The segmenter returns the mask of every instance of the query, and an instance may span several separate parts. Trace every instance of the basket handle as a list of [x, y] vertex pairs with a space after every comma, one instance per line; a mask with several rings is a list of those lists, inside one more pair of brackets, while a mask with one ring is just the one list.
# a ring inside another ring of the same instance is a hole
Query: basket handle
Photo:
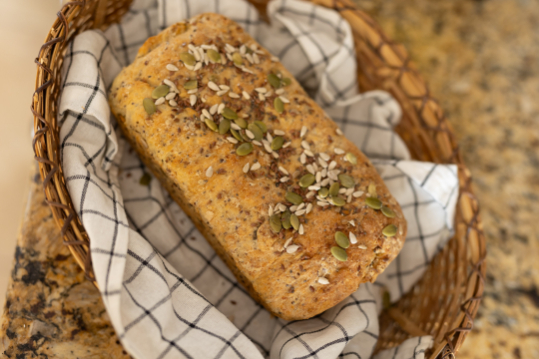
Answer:
[[108, 0], [97, 0], [97, 2], [94, 14], [94, 28], [99, 28], [103, 25], [105, 18], [107, 7]]

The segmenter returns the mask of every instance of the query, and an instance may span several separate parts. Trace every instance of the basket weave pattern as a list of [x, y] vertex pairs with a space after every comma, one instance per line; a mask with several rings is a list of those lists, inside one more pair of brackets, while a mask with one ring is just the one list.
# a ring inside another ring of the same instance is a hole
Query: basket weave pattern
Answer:
[[[436, 255], [422, 279], [398, 302], [382, 313], [377, 351], [393, 347], [412, 336], [429, 335], [434, 336], [434, 346], [428, 354], [430, 358], [455, 358], [458, 349], [471, 329], [481, 300], [484, 286], [486, 248], [477, 200], [472, 191], [470, 173], [463, 163], [451, 128], [438, 102], [432, 98], [428, 86], [413, 66], [405, 49], [388, 39], [375, 21], [357, 8], [351, 0], [311, 0], [312, 2], [338, 11], [350, 24], [353, 32], [358, 63], [358, 80], [362, 90], [381, 89], [390, 92], [402, 106], [403, 116], [397, 130], [407, 145], [414, 159], [439, 163], [457, 164], [459, 171], [460, 191], [455, 221], [455, 235], [441, 252]], [[36, 89], [33, 95], [31, 109], [34, 115], [34, 136], [32, 144], [39, 167], [46, 198], [66, 244], [89, 279], [95, 283], [89, 252], [89, 238], [73, 207], [65, 182], [59, 156], [59, 129], [57, 119], [57, 101], [60, 93], [61, 69], [66, 48], [70, 41], [79, 33], [92, 28], [105, 29], [111, 24], [119, 21], [128, 10], [131, 0], [85, 0], [70, 2], [62, 7], [35, 61], [37, 65]], [[268, 0], [251, 0], [263, 15]]]

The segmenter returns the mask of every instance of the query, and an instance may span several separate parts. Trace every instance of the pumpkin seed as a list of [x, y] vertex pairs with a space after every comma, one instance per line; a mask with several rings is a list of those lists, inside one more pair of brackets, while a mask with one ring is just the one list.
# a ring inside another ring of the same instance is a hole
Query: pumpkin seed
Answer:
[[311, 174], [307, 174], [303, 176], [302, 176], [299, 182], [300, 187], [305, 188], [309, 187], [311, 185], [315, 182], [315, 176]]
[[169, 93], [170, 89], [170, 87], [166, 85], [159, 85], [153, 90], [152, 94], [152, 98], [154, 99], [158, 99], [165, 96]]
[[238, 117], [237, 113], [233, 110], [227, 107], [225, 107], [221, 113], [223, 117], [230, 120], [234, 120], [238, 119]]
[[156, 112], [156, 107], [153, 100], [150, 98], [145, 98], [143, 101], [143, 106], [148, 115], [151, 115]]
[[243, 138], [242, 137], [238, 132], [239, 131], [233, 130], [235, 129], [230, 129], [230, 131], [235, 139], [239, 141], [240, 142], [244, 142]]
[[300, 226], [300, 222], [298, 216], [294, 214], [293, 213], [290, 217], [290, 222], [292, 226], [295, 230], [299, 230]]
[[280, 215], [276, 214], [275, 214], [271, 216], [269, 221], [271, 230], [275, 233], [279, 233], [282, 227]]
[[344, 199], [341, 197], [331, 197], [330, 202], [334, 205], [340, 207], [345, 205], [346, 203], [345, 199]]
[[149, 173], [144, 173], [142, 177], [140, 178], [139, 183], [144, 186], [148, 186], [150, 183], [152, 178], [151, 177]]
[[387, 217], [390, 218], [394, 218], [396, 215], [394, 211], [388, 207], [386, 206], [382, 206], [381, 209], [382, 213]]
[[353, 177], [350, 176], [345, 174], [340, 174], [339, 173], [338, 178], [342, 186], [346, 188], [351, 188], [355, 186], [355, 182], [353, 178]]
[[277, 89], [281, 87], [281, 81], [279, 77], [275, 74], [274, 73], [270, 73], [267, 77], [268, 82], [273, 88]]
[[391, 300], [389, 291], [385, 291], [383, 294], [382, 302], [383, 304], [383, 308], [385, 309], [389, 309], [391, 306]]
[[206, 52], [210, 61], [214, 63], [220, 63], [221, 61], [221, 55], [216, 50], [212, 49], [208, 49]]
[[372, 208], [377, 210], [381, 208], [382, 207], [382, 203], [378, 198], [372, 197], [367, 197], [365, 200], [366, 205]]
[[340, 247], [345, 249], [349, 247], [350, 246], [350, 242], [348, 237], [343, 232], [339, 231], [338, 230], [335, 234], [335, 240], [336, 242]]
[[261, 130], [256, 124], [252, 123], [249, 123], [247, 127], [253, 134], [255, 137], [254, 139], [258, 141], [262, 140], [263, 136], [263, 132]]
[[329, 195], [332, 197], [334, 197], [338, 196], [340, 187], [338, 182], [336, 182], [332, 184], [329, 189]]
[[343, 262], [347, 260], [347, 255], [346, 251], [342, 248], [335, 246], [331, 248], [331, 252], [334, 257], [338, 260]]
[[286, 77], [284, 79], [283, 77], [281, 81], [284, 86], [287, 86], [291, 84], [291, 79]]
[[291, 192], [287, 191], [285, 195], [285, 199], [289, 202], [295, 205], [298, 205], [302, 203], [303, 201], [302, 197], [294, 192]]
[[184, 89], [188, 90], [192, 90], [198, 88], [198, 81], [196, 80], [189, 80], [191, 81], [187, 81], [184, 85]]
[[391, 224], [387, 226], [382, 230], [382, 232], [386, 237], [390, 237], [395, 236], [397, 232], [397, 227], [393, 224]]
[[258, 121], [254, 121], [255, 124], [260, 128], [263, 133], [266, 133], [267, 131], [267, 127], [264, 122]]
[[326, 188], [322, 188], [318, 191], [318, 195], [323, 198], [326, 198], [329, 194], [329, 190]]
[[226, 119], [224, 119], [220, 122], [219, 127], [219, 134], [223, 135], [227, 133], [230, 129], [230, 121]]
[[240, 135], [243, 139], [243, 141], [247, 142], [251, 142], [251, 140], [245, 132], [246, 131], [240, 131], [239, 133]]
[[234, 121], [237, 125], [243, 129], [247, 128], [247, 124], [246, 120], [240, 117], [238, 119], [237, 117]]
[[282, 226], [284, 229], [290, 229], [291, 227], [291, 221], [290, 219], [291, 215], [290, 211], [286, 210], [288, 211], [283, 212], [281, 216], [281, 220]]
[[276, 136], [272, 141], [270, 146], [272, 150], [276, 151], [282, 148], [284, 142], [284, 138], [281, 136]]
[[213, 131], [218, 131], [218, 127], [216, 123], [211, 119], [206, 117], [204, 120], [204, 121], [208, 127], [209, 128]]
[[180, 54], [180, 60], [185, 64], [189, 66], [194, 66], [196, 62], [195, 56], [187, 52], [185, 52]]
[[280, 98], [278, 97], [276, 97], [274, 101], [274, 107], [276, 111], [276, 112], [280, 114], [284, 112], [284, 104]]
[[241, 54], [237, 52], [236, 52], [232, 55], [232, 59], [235, 65], [238, 66], [242, 66], [243, 64], [243, 60]]
[[250, 143], [244, 143], [239, 146], [238, 147], [236, 151], [237, 155], [241, 156], [245, 156], [251, 153], [253, 149], [253, 145]]
[[350, 153], [348, 153], [345, 155], [345, 159], [352, 164], [355, 165], [357, 164], [357, 158], [354, 154]]

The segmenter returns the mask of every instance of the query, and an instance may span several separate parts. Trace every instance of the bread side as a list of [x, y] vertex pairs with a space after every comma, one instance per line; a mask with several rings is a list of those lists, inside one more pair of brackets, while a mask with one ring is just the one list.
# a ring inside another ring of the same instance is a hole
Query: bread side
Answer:
[[[288, 320], [309, 318], [333, 306], [356, 290], [361, 283], [374, 280], [398, 253], [404, 242], [406, 226], [401, 210], [366, 157], [340, 133], [336, 125], [308, 96], [282, 65], [231, 20], [217, 14], [202, 14], [185, 23], [173, 25], [143, 45], [134, 63], [124, 69], [114, 81], [110, 94], [111, 108], [126, 136], [143, 160], [183, 209], [252, 296], [274, 314]], [[343, 232], [351, 243], [348, 248], [340, 248], [335, 239], [336, 232]], [[168, 83], [169, 89], [161, 87], [163, 99], [151, 99], [155, 88]], [[335, 182], [341, 186], [333, 196], [325, 194]], [[227, 122], [232, 127], [225, 133]]]

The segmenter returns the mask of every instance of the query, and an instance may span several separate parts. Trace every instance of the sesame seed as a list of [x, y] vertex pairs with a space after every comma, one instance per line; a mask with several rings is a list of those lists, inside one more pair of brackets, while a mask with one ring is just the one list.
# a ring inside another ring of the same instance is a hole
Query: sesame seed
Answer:
[[247, 162], [243, 168], [243, 172], [245, 173], [248, 173], [249, 171], [250, 164], [248, 163]]
[[155, 105], [160, 105], [164, 103], [165, 102], [165, 98], [163, 97], [158, 98], [155, 102]]
[[283, 96], [279, 96], [279, 97], [283, 103], [290, 103], [290, 102], [287, 98]]
[[343, 135], [343, 133], [341, 129], [339, 128], [336, 129], [336, 134], [339, 135]]
[[289, 237], [291, 238], [288, 238], [284, 244], [283, 248], [284, 246], [285, 250], [291, 243], [293, 239], [293, 237]]
[[306, 126], [302, 126], [300, 134], [300, 137], [303, 138], [307, 132], [307, 128]]
[[211, 115], [213, 115], [217, 113], [217, 109], [219, 105], [220, 104], [213, 104], [215, 105], [211, 106], [209, 111]]
[[254, 163], [251, 167], [251, 171], [253, 171], [257, 170], [261, 168], [261, 166], [259, 162]]
[[303, 235], [305, 233], [303, 224], [300, 224], [299, 231], [298, 231], [300, 235]]
[[176, 95], [177, 94], [172, 92], [168, 94], [165, 97], [166, 100], [170, 100], [174, 99], [174, 98]]
[[312, 157], [314, 156], [313, 152], [312, 152], [309, 150], [305, 150], [304, 152], [307, 156]]
[[281, 130], [274, 130], [274, 134], [276, 135], [283, 136], [285, 135], [285, 132]]
[[287, 182], [290, 178], [287, 176], [285, 176], [281, 178], [280, 181], [282, 183], [283, 183]]
[[251, 140], [255, 138], [255, 135], [249, 130], [245, 130], [246, 135], [251, 139]]
[[277, 95], [281, 95], [284, 94], [284, 89], [280, 88], [282, 89], [279, 89], [275, 90], [275, 92]]
[[245, 91], [243, 91], [242, 94], [244, 98], [244, 99], [249, 100], [250, 100], [250, 95]]
[[272, 62], [278, 62], [279, 60], [279, 58], [275, 56], [272, 56], [271, 59]]
[[[312, 203], [309, 203], [306, 208], [306, 212], [307, 214], [311, 212], [313, 207]], [[314, 196], [314, 194], [312, 191], [311, 194], [312, 192]]]
[[357, 246], [359, 247], [357, 248], [362, 249], [367, 249], [367, 246], [366, 246], [362, 244]]
[[341, 155], [339, 154], [344, 154], [345, 152], [345, 151], [339, 148], [335, 148], [334, 151], [336, 154]]
[[231, 123], [231, 128], [237, 131], [240, 131], [241, 129], [241, 127], [240, 127], [236, 124], [235, 123]]
[[254, 140], [251, 142], [257, 146], [262, 146], [262, 143], [256, 140]]
[[295, 212], [296, 216], [301, 216], [305, 214], [306, 212], [306, 210], [304, 209], [300, 209], [302, 210], [298, 210]]
[[318, 279], [318, 283], [325, 285], [329, 284], [329, 280], [328, 279], [323, 277], [319, 277]]
[[209, 81], [208, 83], [208, 87], [212, 90], [218, 92], [216, 91], [220, 91], [220, 90], [219, 86], [212, 81]]
[[332, 160], [334, 161], [331, 161], [328, 168], [329, 170], [333, 170], [337, 165], [336, 161]]
[[286, 252], [290, 254], [295, 253], [299, 248], [299, 246], [294, 244], [291, 244], [293, 245], [289, 245], [286, 249]]
[[171, 64], [167, 64], [166, 67], [167, 70], [172, 71], [179, 71], [178, 67], [174, 66], [176, 65]]
[[307, 143], [309, 142], [303, 141], [301, 143], [302, 148], [304, 148], [306, 150], [310, 150], [310, 145]]
[[279, 166], [278, 169], [283, 173], [286, 175], [289, 175], [289, 173], [286, 169], [281, 166]]
[[227, 93], [229, 91], [227, 90], [222, 90], [215, 93], [219, 96], [221, 96]]
[[237, 94], [233, 92], [229, 92], [228, 94], [230, 98], [240, 98], [240, 95]]
[[305, 153], [302, 153], [300, 156], [300, 162], [301, 164], [305, 164], [306, 162], [306, 157]]
[[174, 100], [170, 100], [169, 103], [170, 106], [175, 107], [178, 105], [176, 101]]
[[197, 100], [197, 96], [193, 94], [192, 95], [191, 94], [189, 98], [190, 100], [190, 105], [193, 106], [196, 104]]
[[202, 66], [202, 62], [199, 62], [194, 66], [193, 71], [198, 71]]
[[206, 171], [206, 177], [211, 178], [213, 174], [213, 169], [211, 165]]
[[233, 137], [230, 136], [226, 138], [228, 142], [229, 141], [230, 143], [237, 144], [238, 142], [238, 140]]
[[226, 104], [222, 103], [218, 106], [217, 113], [221, 114], [225, 107], [225, 105]]

